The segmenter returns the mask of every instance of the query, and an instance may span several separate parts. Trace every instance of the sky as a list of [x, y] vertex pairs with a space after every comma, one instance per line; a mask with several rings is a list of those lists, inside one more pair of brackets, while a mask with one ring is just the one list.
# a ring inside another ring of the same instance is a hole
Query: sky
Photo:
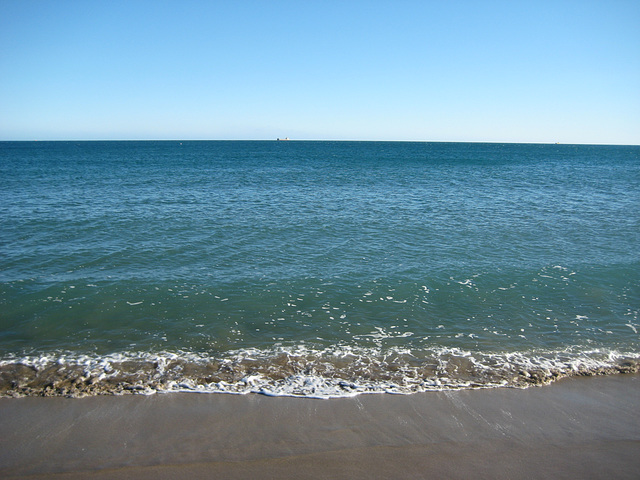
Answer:
[[330, 1], [194, 1], [0, 0], [0, 140], [268, 139], [440, 141], [618, 144], [640, 145], [640, 1], [490, 1]]

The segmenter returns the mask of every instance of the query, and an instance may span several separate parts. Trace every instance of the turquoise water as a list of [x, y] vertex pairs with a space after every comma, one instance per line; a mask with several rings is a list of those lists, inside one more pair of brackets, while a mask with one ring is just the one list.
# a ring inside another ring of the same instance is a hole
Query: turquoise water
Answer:
[[0, 142], [0, 394], [84, 394], [188, 390], [316, 396], [342, 396], [365, 392], [408, 392], [448, 388], [516, 386], [547, 382], [564, 375], [636, 371], [640, 357], [640, 146], [606, 146], [367, 142]]

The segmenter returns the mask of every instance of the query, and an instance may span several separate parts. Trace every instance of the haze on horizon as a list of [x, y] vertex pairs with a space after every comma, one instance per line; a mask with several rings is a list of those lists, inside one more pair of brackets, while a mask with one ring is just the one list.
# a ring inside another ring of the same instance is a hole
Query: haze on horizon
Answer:
[[29, 1], [0, 3], [0, 140], [235, 139], [387, 140], [579, 143], [640, 145], [640, 1], [487, 2], [381, 1], [273, 2], [140, 1], [132, 2]]

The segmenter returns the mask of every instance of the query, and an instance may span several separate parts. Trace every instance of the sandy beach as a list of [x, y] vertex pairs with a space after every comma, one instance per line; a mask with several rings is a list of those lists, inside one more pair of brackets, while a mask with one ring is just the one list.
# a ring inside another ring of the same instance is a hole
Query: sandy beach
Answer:
[[401, 396], [380, 394], [329, 400], [266, 397], [261, 395], [185, 394], [106, 396], [77, 399], [39, 398], [0, 399], [0, 476], [7, 478], [111, 479], [122, 478], [580, 478], [637, 478], [640, 462], [640, 375], [616, 375], [567, 379], [545, 387], [437, 392]]

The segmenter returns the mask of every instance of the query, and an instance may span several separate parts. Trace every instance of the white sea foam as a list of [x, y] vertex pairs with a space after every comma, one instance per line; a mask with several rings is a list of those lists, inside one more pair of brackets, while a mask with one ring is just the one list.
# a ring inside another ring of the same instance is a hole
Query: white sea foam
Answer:
[[640, 357], [635, 353], [593, 349], [589, 351], [573, 347], [557, 351], [539, 351], [496, 353], [478, 352], [444, 347], [418, 351], [402, 348], [363, 348], [343, 345], [314, 349], [301, 344], [287, 347], [280, 346], [269, 349], [246, 349], [229, 352], [222, 358], [190, 352], [136, 352], [118, 353], [102, 356], [56, 353], [22, 357], [10, 356], [0, 361], [0, 372], [5, 378], [13, 373], [12, 386], [3, 385], [0, 395], [35, 395], [40, 394], [77, 396], [99, 394], [187, 392], [234, 393], [238, 394], [257, 393], [268, 395], [325, 398], [343, 397], [366, 393], [394, 393], [405, 394], [428, 391], [466, 388], [521, 387], [546, 383], [565, 376], [638, 371]]

